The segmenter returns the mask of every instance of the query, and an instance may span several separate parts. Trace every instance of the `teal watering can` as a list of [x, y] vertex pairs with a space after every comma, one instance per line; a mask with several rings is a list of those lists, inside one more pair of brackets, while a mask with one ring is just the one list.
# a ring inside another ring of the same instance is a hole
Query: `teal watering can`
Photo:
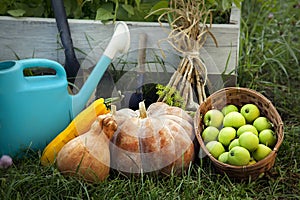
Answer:
[[[6, 61], [0, 62], [0, 155], [7, 154], [5, 155], [17, 156], [21, 149], [25, 149], [29, 147], [33, 149], [42, 149], [69, 124], [72, 120], [85, 106], [88, 100], [117, 52], [125, 52], [129, 49], [130, 41], [130, 35], [127, 25], [123, 22], [118, 22], [115, 27], [114, 33], [106, 49], [90, 75], [79, 92], [75, 95], [70, 95], [68, 91], [68, 86], [65, 69], [57, 62], [46, 59], [39, 59], [37, 58], [14, 61]], [[23, 70], [32, 68], [34, 67], [52, 68], [55, 72], [55, 75], [33, 76], [23, 76]]]

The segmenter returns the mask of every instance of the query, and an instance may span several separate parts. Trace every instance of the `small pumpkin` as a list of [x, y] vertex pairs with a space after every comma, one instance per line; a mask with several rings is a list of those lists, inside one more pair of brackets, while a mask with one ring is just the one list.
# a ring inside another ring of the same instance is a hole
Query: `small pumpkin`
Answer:
[[95, 182], [104, 180], [108, 176], [110, 169], [110, 155], [109, 144], [112, 137], [114, 133], [117, 129], [117, 125], [114, 119], [109, 113], [105, 115], [99, 115], [92, 125], [89, 131], [73, 139], [63, 146], [63, 147], [59, 152], [57, 156], [57, 166], [60, 171], [65, 174], [78, 175], [82, 177], [86, 180], [91, 182]]
[[150, 105], [146, 111], [144, 102], [141, 102], [139, 106], [139, 110], [135, 111], [128, 108], [118, 110], [114, 115], [118, 128], [113, 137], [111, 148], [111, 156], [113, 159], [111, 167], [127, 174], [134, 173], [142, 173], [152, 172], [166, 174], [168, 175], [172, 173], [177, 174], [188, 168], [190, 163], [194, 160], [194, 146], [193, 142], [194, 138], [193, 118], [180, 108], [171, 106], [161, 102], [157, 102]]

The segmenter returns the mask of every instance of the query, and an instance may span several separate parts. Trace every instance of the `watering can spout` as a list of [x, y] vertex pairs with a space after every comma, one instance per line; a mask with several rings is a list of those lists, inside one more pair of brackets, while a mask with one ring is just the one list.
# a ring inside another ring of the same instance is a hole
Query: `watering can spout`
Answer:
[[129, 30], [125, 22], [118, 22], [115, 26], [114, 33], [109, 43], [100, 59], [97, 63], [90, 75], [80, 90], [76, 95], [72, 96], [72, 118], [74, 118], [85, 106], [88, 100], [98, 84], [108, 67], [114, 57], [118, 52], [123, 53], [128, 51], [130, 44], [130, 35]]

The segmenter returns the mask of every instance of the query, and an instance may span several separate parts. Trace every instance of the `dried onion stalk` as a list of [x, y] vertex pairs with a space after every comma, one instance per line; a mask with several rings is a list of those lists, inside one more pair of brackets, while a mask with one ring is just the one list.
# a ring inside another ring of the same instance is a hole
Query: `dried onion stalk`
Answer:
[[[170, 7], [157, 10], [154, 12], [159, 12], [163, 11], [158, 20], [161, 25], [163, 17], [168, 17], [171, 28], [171, 31], [168, 36], [167, 41], [174, 49], [180, 53], [183, 57], [177, 69], [173, 74], [167, 86], [170, 87], [176, 88], [184, 99], [183, 106], [187, 109], [194, 110], [206, 99], [205, 86], [208, 82], [206, 65], [201, 59], [199, 53], [205, 42], [208, 36], [211, 36], [217, 47], [217, 42], [215, 37], [210, 31], [212, 24], [212, 17], [211, 10], [208, 9], [205, 4], [205, 0], [170, 0]], [[157, 101], [166, 102], [167, 91], [165, 95], [161, 95]], [[195, 102], [193, 96], [194, 91], [196, 92], [198, 103]]]

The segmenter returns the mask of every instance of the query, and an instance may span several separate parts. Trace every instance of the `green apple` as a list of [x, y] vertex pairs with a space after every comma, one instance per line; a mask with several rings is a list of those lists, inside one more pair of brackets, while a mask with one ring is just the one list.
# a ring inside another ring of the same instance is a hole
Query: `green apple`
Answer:
[[229, 113], [233, 111], [237, 111], [238, 113], [238, 109], [237, 106], [233, 105], [234, 104], [230, 104], [225, 106], [224, 106], [221, 111], [222, 112], [224, 116]]
[[228, 146], [232, 140], [236, 137], [236, 130], [232, 127], [226, 127], [222, 128], [219, 132], [218, 137], [218, 141], [222, 143], [224, 146]]
[[259, 143], [259, 139], [258, 136], [251, 132], [244, 132], [244, 133], [240, 135], [239, 140], [240, 147], [241, 146], [245, 148], [251, 152], [252, 152], [257, 149]]
[[219, 161], [225, 163], [229, 162], [228, 161], [228, 158], [229, 152], [225, 152], [221, 154], [218, 158]]
[[221, 154], [225, 152], [225, 148], [224, 147], [220, 142], [216, 141], [211, 141], [207, 143], [206, 146], [207, 150], [211, 153], [214, 158], [218, 159], [218, 158]]
[[230, 150], [234, 147], [236, 146], [240, 146], [239, 141], [239, 139], [237, 138], [232, 141], [231, 142], [229, 145], [228, 149]]
[[256, 160], [252, 157], [251, 157], [249, 162], [248, 165], [252, 165], [256, 163]]
[[245, 118], [247, 123], [251, 123], [257, 118], [260, 116], [260, 111], [258, 107], [254, 104], [248, 103], [250, 104], [246, 104], [242, 106], [240, 112]]
[[232, 111], [234, 112], [231, 112], [224, 116], [223, 123], [224, 126], [227, 127], [231, 127], [238, 128], [246, 124], [246, 121], [242, 114], [236, 111]]
[[263, 144], [259, 144], [257, 149], [252, 153], [253, 158], [257, 161], [259, 161], [263, 159], [269, 155], [272, 151], [271, 148], [270, 148], [267, 146]]
[[233, 147], [229, 152], [228, 157], [228, 163], [232, 165], [243, 166], [248, 164], [250, 160], [250, 155], [249, 151], [245, 148], [240, 146], [235, 146], [237, 147]]
[[203, 130], [202, 135], [203, 140], [205, 143], [208, 142], [215, 140], [217, 140], [219, 133], [219, 129], [217, 129], [217, 128], [213, 126], [209, 126], [207, 127]]
[[266, 129], [262, 130], [259, 134], [259, 137], [260, 143], [264, 144], [269, 147], [273, 147], [276, 143], [277, 139], [276, 135], [274, 131], [270, 129]]
[[224, 116], [222, 112], [216, 109], [212, 109], [212, 110], [207, 111], [204, 116], [203, 123], [204, 121], [205, 126], [215, 126], [213, 127], [219, 128], [222, 124]]
[[252, 125], [250, 124], [246, 124], [244, 125], [239, 128], [238, 127], [237, 134], [238, 138], [242, 133], [247, 132], [251, 132], [257, 135], [258, 137], [258, 133], [257, 129]]
[[253, 125], [259, 132], [265, 129], [271, 129], [272, 127], [272, 123], [265, 117], [261, 116], [254, 120]]

